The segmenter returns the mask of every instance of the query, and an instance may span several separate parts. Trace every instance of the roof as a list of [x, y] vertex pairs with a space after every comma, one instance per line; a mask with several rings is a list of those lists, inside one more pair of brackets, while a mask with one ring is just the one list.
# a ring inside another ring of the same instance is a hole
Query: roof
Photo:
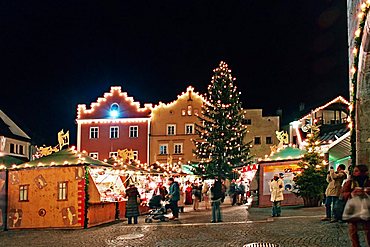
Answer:
[[28, 135], [13, 122], [4, 112], [0, 110], [0, 135], [4, 135], [3, 136], [12, 138], [17, 139], [22, 139], [22, 140], [26, 139], [27, 141], [31, 139]]
[[351, 155], [351, 148], [350, 135], [350, 131], [349, 131], [343, 135], [330, 145], [329, 150], [329, 162], [332, 162], [342, 159]]
[[112, 167], [112, 165], [93, 158], [84, 153], [76, 151], [73, 149], [69, 148], [51, 154], [29, 162], [21, 164], [12, 168], [18, 169], [34, 167], [45, 167], [60, 166], [81, 165], [83, 164], [91, 166], [101, 166]]
[[301, 149], [289, 146], [287, 146], [279, 150], [277, 151], [279, 152], [274, 153], [265, 159], [263, 160], [266, 161], [271, 161], [286, 160], [299, 159], [303, 156], [306, 151]]
[[349, 132], [349, 128], [347, 124], [346, 125], [340, 128], [334, 130], [323, 132], [322, 133], [320, 128], [320, 136], [319, 138], [321, 142], [324, 142], [335, 141], [342, 136]]
[[13, 165], [18, 165], [24, 163], [25, 161], [19, 158], [8, 155], [3, 155], [5, 156], [0, 156], [0, 169], [5, 168], [9, 168]]

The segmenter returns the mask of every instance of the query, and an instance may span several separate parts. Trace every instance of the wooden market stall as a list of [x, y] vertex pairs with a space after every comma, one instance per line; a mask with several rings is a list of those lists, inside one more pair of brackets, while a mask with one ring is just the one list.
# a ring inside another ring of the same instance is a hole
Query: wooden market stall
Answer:
[[303, 199], [295, 195], [292, 191], [294, 188], [294, 183], [293, 179], [298, 172], [300, 172], [300, 168], [298, 164], [301, 160], [302, 156], [305, 151], [294, 147], [286, 146], [280, 150], [264, 160], [259, 162], [259, 191], [258, 196], [259, 198], [258, 203], [259, 207], [271, 207], [271, 203], [270, 198], [271, 195], [270, 190], [270, 182], [274, 175], [275, 174], [279, 174], [282, 178], [284, 182], [284, 200], [282, 201], [282, 205], [303, 205]]
[[[91, 158], [87, 154], [79, 152], [69, 148], [51, 154], [30, 162], [19, 165], [13, 168], [8, 169], [8, 175], [9, 179], [8, 184], [9, 189], [8, 198], [8, 229], [41, 228], [85, 228], [113, 221], [124, 216], [125, 201], [121, 200], [120, 202], [111, 199], [120, 195], [113, 195], [113, 191], [118, 187], [114, 184], [109, 184], [112, 188], [108, 198], [107, 190], [95, 174], [105, 174], [108, 178], [112, 166], [104, 162]], [[114, 180], [109, 178], [111, 182]]]

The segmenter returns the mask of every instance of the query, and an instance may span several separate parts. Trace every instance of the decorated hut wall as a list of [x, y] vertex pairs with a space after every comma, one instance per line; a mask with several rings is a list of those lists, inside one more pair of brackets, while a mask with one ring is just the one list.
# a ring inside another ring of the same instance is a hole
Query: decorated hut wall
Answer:
[[279, 174], [284, 183], [284, 193], [283, 191], [284, 199], [281, 205], [303, 205], [303, 199], [298, 197], [292, 192], [294, 188], [294, 183], [293, 179], [296, 175], [302, 169], [297, 165], [301, 160], [302, 155], [306, 151], [290, 146], [285, 146], [278, 149], [277, 152], [273, 153], [267, 158], [263, 161], [259, 161], [259, 197], [258, 201], [259, 203], [259, 207], [270, 207], [271, 203], [270, 199], [271, 197], [270, 188], [270, 184], [271, 180], [275, 174]]
[[279, 174], [282, 178], [284, 182], [284, 189], [283, 196], [284, 194], [284, 199], [281, 204], [285, 206], [290, 205], [303, 205], [303, 200], [292, 193], [293, 188], [294, 184], [293, 179], [296, 173], [301, 168], [297, 165], [299, 160], [289, 160], [287, 161], [277, 161], [265, 163], [260, 163], [260, 179], [259, 184], [259, 207], [270, 207], [271, 205], [270, 196], [271, 198], [270, 188], [270, 184], [271, 180], [275, 174]]
[[56, 167], [34, 168], [15, 170], [9, 170], [9, 177], [8, 204], [8, 229], [36, 228], [45, 228], [49, 227], [56, 228], [80, 228], [84, 227], [85, 211], [85, 181], [84, 176], [77, 176], [82, 173], [78, 171], [84, 169], [84, 167], [74, 167], [68, 166], [66, 167]]
[[[22, 164], [8, 170], [9, 183], [8, 204], [8, 229], [41, 228], [80, 228], [93, 226], [113, 221], [119, 216], [118, 211], [119, 206], [117, 201], [104, 201], [94, 182], [91, 172], [96, 169], [108, 169], [112, 166], [108, 164], [91, 158], [84, 154], [83, 154], [70, 149], [57, 152], [28, 163]], [[126, 203], [121, 201], [122, 204]]]

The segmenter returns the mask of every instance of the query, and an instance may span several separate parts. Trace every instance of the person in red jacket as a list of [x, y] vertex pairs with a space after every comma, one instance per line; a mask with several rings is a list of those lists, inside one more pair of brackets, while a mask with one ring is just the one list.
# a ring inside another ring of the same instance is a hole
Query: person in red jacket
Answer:
[[[346, 200], [356, 196], [364, 196], [365, 193], [370, 194], [370, 184], [369, 173], [367, 165], [360, 164], [354, 167], [353, 173], [350, 179], [343, 185], [342, 190], [342, 197]], [[360, 247], [358, 232], [358, 227], [361, 223], [364, 229], [367, 246], [370, 246], [370, 222], [368, 221], [358, 220], [354, 221], [348, 220], [349, 235], [352, 242], [352, 247]]]

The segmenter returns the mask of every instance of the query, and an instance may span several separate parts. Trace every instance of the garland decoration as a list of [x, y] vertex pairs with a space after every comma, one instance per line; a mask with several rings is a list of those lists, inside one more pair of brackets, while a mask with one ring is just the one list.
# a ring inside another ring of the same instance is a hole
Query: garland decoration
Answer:
[[353, 168], [356, 163], [356, 124], [355, 117], [356, 119], [357, 86], [358, 72], [359, 56], [359, 52], [363, 35], [363, 31], [365, 24], [366, 18], [370, 8], [370, 0], [366, 0], [366, 2], [362, 3], [360, 7], [362, 11], [358, 15], [359, 21], [358, 28], [355, 32], [354, 47], [352, 51], [353, 55], [353, 62], [352, 67], [350, 71], [352, 74], [350, 94], [351, 92], [350, 118], [351, 120], [350, 126], [351, 132], [351, 157], [353, 166], [351, 166], [353, 170]]

